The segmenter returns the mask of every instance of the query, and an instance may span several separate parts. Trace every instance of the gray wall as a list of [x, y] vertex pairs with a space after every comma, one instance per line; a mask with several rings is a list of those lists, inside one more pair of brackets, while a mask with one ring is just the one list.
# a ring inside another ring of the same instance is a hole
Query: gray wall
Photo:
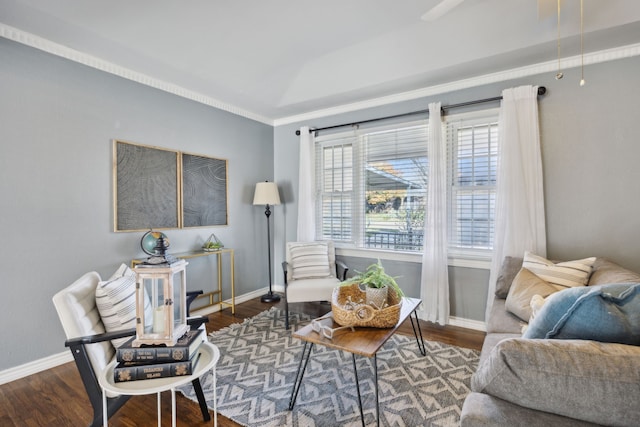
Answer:
[[[236, 293], [243, 294], [267, 285], [264, 211], [251, 205], [255, 183], [273, 177], [273, 127], [134, 83], [0, 38], [0, 284], [2, 291], [0, 318], [0, 371], [65, 351], [63, 332], [51, 301], [52, 296], [87, 271], [96, 270], [106, 278], [123, 262], [128, 263], [132, 258], [145, 256], [138, 245], [143, 232], [114, 233], [112, 207], [112, 138], [228, 159], [229, 226], [165, 231], [171, 241], [170, 253], [197, 248], [213, 231], [228, 246], [236, 250]], [[189, 289], [211, 287], [212, 258], [192, 260], [187, 270]]]
[[[282, 261], [285, 241], [296, 239], [297, 193], [298, 170], [297, 161], [299, 141], [294, 131], [301, 126], [323, 127], [426, 109], [429, 102], [438, 101], [445, 105], [498, 96], [504, 88], [528, 84], [546, 86], [549, 93], [539, 101], [547, 226], [548, 256], [555, 259], [571, 259], [592, 256], [604, 256], [636, 271], [640, 271], [640, 214], [639, 166], [640, 150], [637, 121], [640, 116], [640, 56], [627, 59], [587, 66], [585, 72], [587, 86], [579, 87], [579, 69], [566, 70], [564, 80], [556, 81], [552, 73], [468, 89], [401, 103], [276, 127], [274, 135], [275, 179], [285, 190], [287, 206], [275, 226], [276, 263]], [[451, 315], [463, 318], [483, 320], [489, 274], [486, 270], [450, 266]], [[394, 273], [403, 276], [399, 282], [413, 296], [419, 296], [420, 269], [418, 264], [383, 261]], [[371, 259], [359, 260], [347, 259], [363, 268]]]
[[[325, 126], [423, 109], [432, 101], [441, 101], [444, 105], [498, 95], [503, 88], [526, 84], [546, 85], [549, 92], [540, 102], [549, 258], [566, 259], [595, 255], [607, 257], [633, 270], [640, 271], [640, 225], [638, 188], [640, 148], [635, 122], [640, 115], [640, 57], [586, 67], [587, 86], [580, 88], [578, 70], [566, 70], [564, 80], [556, 81], [552, 73], [299, 123], [273, 127], [182, 99], [0, 38], [0, 233], [1, 339], [4, 344], [0, 353], [0, 371], [63, 351], [64, 336], [51, 301], [52, 295], [88, 270], [95, 270], [107, 277], [122, 262], [145, 255], [139, 250], [140, 233], [113, 233], [111, 143], [114, 138], [229, 159], [229, 227], [167, 231], [174, 252], [195, 248], [213, 232], [236, 252], [236, 288], [238, 295], [266, 286], [264, 209], [251, 206], [254, 184], [266, 179], [278, 181], [284, 204], [273, 208], [274, 264], [275, 283], [283, 282], [279, 265], [283, 258], [285, 242], [296, 239], [298, 137], [293, 132], [302, 125]], [[488, 272], [470, 268], [450, 267], [452, 315], [479, 320], [483, 318]], [[419, 263], [383, 262], [390, 273], [400, 278], [412, 296], [418, 296]], [[208, 287], [209, 266], [195, 259], [188, 268], [189, 289]], [[372, 259], [348, 259], [356, 269], [363, 269]]]

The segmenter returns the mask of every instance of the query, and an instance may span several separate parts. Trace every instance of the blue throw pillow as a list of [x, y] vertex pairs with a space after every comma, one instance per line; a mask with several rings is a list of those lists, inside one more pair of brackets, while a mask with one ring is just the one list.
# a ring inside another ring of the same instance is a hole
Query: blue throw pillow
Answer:
[[563, 290], [549, 296], [540, 311], [528, 326], [523, 338], [582, 339], [636, 345], [640, 345], [640, 283], [632, 284], [610, 284], [591, 287], [579, 287]]

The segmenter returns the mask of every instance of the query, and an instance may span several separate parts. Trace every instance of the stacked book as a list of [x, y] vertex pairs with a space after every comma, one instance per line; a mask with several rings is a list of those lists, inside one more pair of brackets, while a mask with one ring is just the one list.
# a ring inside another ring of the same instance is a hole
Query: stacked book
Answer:
[[172, 346], [157, 345], [136, 347], [132, 346], [135, 336], [120, 346], [116, 351], [117, 364], [114, 370], [114, 382], [121, 382], [167, 377], [190, 375], [194, 372], [200, 356], [199, 347], [206, 338], [205, 331], [201, 329], [189, 331]]

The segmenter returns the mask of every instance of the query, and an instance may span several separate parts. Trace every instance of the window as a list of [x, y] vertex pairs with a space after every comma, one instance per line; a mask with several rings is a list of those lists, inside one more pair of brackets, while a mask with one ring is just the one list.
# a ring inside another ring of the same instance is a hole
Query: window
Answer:
[[353, 242], [353, 202], [355, 198], [353, 178], [353, 158], [354, 138], [346, 138], [344, 141], [340, 140], [319, 146], [320, 152], [318, 157], [322, 166], [321, 177], [317, 182], [321, 183], [321, 203], [319, 203], [321, 214], [321, 219], [318, 223], [321, 227], [321, 234], [323, 239], [346, 242]]
[[[317, 235], [323, 239], [329, 239], [360, 248], [418, 252], [422, 251], [425, 207], [428, 183], [427, 123], [423, 121], [316, 137], [316, 162], [318, 221]], [[466, 250], [491, 249], [493, 234], [497, 156], [497, 111], [480, 118], [459, 117], [445, 122], [448, 151], [449, 197], [449, 232], [451, 248]]]
[[447, 138], [448, 144], [450, 181], [449, 206], [449, 246], [455, 248], [480, 249], [491, 249], [493, 241], [494, 219], [498, 149], [498, 123], [481, 120], [455, 122], [447, 124]]

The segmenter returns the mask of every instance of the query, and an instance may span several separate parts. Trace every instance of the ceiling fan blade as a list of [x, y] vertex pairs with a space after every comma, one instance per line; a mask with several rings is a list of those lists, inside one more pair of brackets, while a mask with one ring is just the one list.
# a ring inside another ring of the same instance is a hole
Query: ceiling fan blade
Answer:
[[465, 0], [443, 0], [428, 11], [422, 15], [421, 19], [428, 22], [437, 20], [444, 15], [464, 1]]

